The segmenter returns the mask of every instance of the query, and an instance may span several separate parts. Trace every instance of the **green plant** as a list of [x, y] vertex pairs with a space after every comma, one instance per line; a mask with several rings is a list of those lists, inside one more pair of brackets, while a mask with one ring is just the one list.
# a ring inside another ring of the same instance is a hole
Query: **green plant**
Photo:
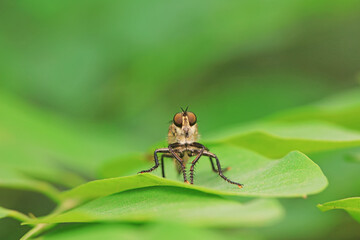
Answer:
[[346, 211], [355, 219], [359, 222], [360, 222], [360, 197], [356, 197], [352, 198], [349, 198], [335, 201], [329, 202], [322, 204], [318, 204], [318, 208], [323, 211], [327, 211], [333, 209], [342, 209]]
[[[167, 1], [97, 1], [5, 1], [0, 4], [0, 239], [93, 239], [329, 239], [359, 239], [358, 210], [360, 159], [360, 90], [355, 80], [359, 70], [359, 1], [307, 1], [303, 0], [249, 1]], [[171, 161], [165, 161], [167, 179], [160, 178], [159, 169], [151, 174], [136, 175], [137, 171], [151, 167], [154, 148], [167, 146], [165, 139], [168, 122], [173, 114], [186, 105], [199, 116], [200, 141], [218, 155], [224, 167], [233, 167], [225, 175], [244, 184], [243, 190], [228, 184], [211, 171], [208, 159], [202, 158], [196, 168], [195, 185], [184, 184], [178, 176]], [[346, 211], [323, 212], [319, 210], [342, 208]]]
[[[228, 184], [211, 171], [208, 161], [200, 160], [194, 185], [183, 184], [178, 178], [171, 163], [165, 166], [170, 174], [167, 179], [151, 174], [145, 174], [128, 176], [150, 164], [141, 154], [129, 155], [100, 164], [96, 167], [86, 166], [90, 169], [98, 170], [105, 179], [92, 181], [82, 184], [85, 180], [73, 173], [69, 175], [65, 171], [43, 164], [44, 172], [56, 174], [57, 178], [32, 171], [38, 163], [34, 162], [27, 166], [26, 157], [20, 165], [12, 162], [3, 166], [0, 185], [12, 188], [29, 189], [45, 194], [57, 203], [58, 207], [48, 216], [33, 218], [13, 210], [0, 208], [0, 217], [11, 217], [34, 227], [23, 239], [40, 234], [45, 230], [53, 228], [59, 223], [93, 222], [152, 223], [164, 224], [169, 223], [191, 226], [231, 228], [235, 227], [264, 226], [274, 224], [284, 217], [285, 210], [275, 198], [305, 198], [309, 195], [316, 194], [324, 190], [328, 182], [320, 167], [304, 154], [317, 154], [352, 147], [360, 146], [360, 133], [350, 129], [354, 124], [336, 120], [346, 110], [350, 117], [357, 118], [360, 104], [354, 107], [354, 101], [343, 102], [339, 97], [332, 107], [327, 106], [322, 115], [332, 114], [334, 122], [310, 122], [306, 120], [315, 118], [307, 111], [303, 111], [300, 107], [298, 114], [295, 110], [288, 116], [298, 116], [289, 123], [285, 113], [266, 121], [245, 126], [232, 128], [213, 135], [206, 143], [221, 159], [224, 165], [233, 167], [226, 175], [245, 184], [245, 188], [240, 189]], [[319, 209], [343, 208], [358, 220], [358, 198], [352, 198], [318, 205]], [[61, 192], [50, 185], [47, 181], [69, 186], [81, 184], [67, 191]], [[118, 230], [110, 225], [98, 225], [99, 231], [108, 231], [115, 234]], [[30, 121], [41, 122], [41, 116], [28, 111], [27, 117]], [[55, 134], [56, 129], [49, 128], [43, 134]], [[81, 156], [85, 159], [97, 150], [92, 150]], [[19, 122], [2, 121], [2, 124], [15, 124], [21, 126]], [[52, 146], [53, 143], [35, 142], [33, 144]], [[69, 156], [76, 151], [77, 146], [69, 149]], [[30, 178], [36, 174], [42, 178], [37, 180]], [[89, 139], [81, 144], [92, 144]], [[46, 127], [46, 123], [42, 122], [40, 128]], [[60, 132], [65, 137], [69, 132]], [[315, 111], [314, 115], [319, 115], [319, 111]], [[58, 156], [65, 154], [59, 151]], [[359, 163], [353, 162], [357, 168]], [[315, 103], [312, 108], [320, 105]], [[22, 130], [18, 134], [26, 133]], [[3, 107], [2, 111], [9, 110]], [[7, 115], [12, 116], [10, 111]], [[283, 156], [278, 159], [273, 158]]]

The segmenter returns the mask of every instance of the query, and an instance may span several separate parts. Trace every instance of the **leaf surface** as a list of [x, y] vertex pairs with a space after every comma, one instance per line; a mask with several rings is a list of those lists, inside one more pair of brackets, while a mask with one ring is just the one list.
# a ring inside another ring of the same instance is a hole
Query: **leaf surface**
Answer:
[[306, 154], [350, 147], [360, 146], [360, 132], [348, 129], [324, 122], [312, 122], [290, 123], [267, 123], [257, 123], [250, 125], [237, 128], [232, 128], [219, 134], [213, 136], [208, 142], [208, 144], [212, 144], [225, 143], [240, 146], [260, 153], [273, 158], [280, 157], [291, 151], [297, 150], [305, 153]]
[[76, 208], [62, 214], [49, 217], [29, 222], [48, 223], [80, 222], [116, 221], [125, 222], [142, 222], [149, 221], [182, 222], [194, 226], [230, 227], [243, 226], [259, 226], [266, 225], [280, 218], [283, 214], [282, 208], [276, 200], [270, 199], [258, 199], [242, 203], [235, 200], [225, 199], [219, 196], [184, 188], [165, 186], [160, 187], [151, 187], [131, 190], [96, 199]]
[[219, 233], [208, 229], [197, 228], [177, 223], [176, 224], [166, 223], [149, 224], [140, 226], [136, 226], [128, 224], [110, 223], [100, 223], [102, 224], [80, 225], [79, 227], [59, 230], [39, 238], [37, 240], [87, 240], [110, 239], [121, 239], [144, 240], [150, 240], [169, 239], [170, 237], [175, 240], [194, 239], [205, 239], [210, 240], [223, 239], [225, 238], [231, 240], [239, 239], [240, 235], [243, 239], [252, 240], [259, 240], [263, 238], [253, 234], [244, 233], [233, 235], [234, 234], [223, 232]]
[[29, 221], [30, 219], [25, 215], [17, 211], [8, 209], [1, 207], [0, 208], [0, 219], [3, 218], [10, 217], [18, 220], [22, 222]]
[[284, 122], [296, 122], [312, 120], [318, 120], [330, 122], [349, 128], [360, 130], [360, 89], [358, 88], [345, 92], [343, 92], [337, 95], [326, 98], [316, 103], [306, 106], [287, 111], [282, 112], [274, 115], [269, 118], [269, 120]]
[[[320, 168], [305, 155], [297, 151], [293, 152], [278, 160], [273, 160], [248, 150], [239, 148], [234, 146], [224, 145], [212, 148], [213, 152], [217, 154], [223, 167], [231, 167], [231, 170], [223, 173], [229, 178], [240, 183], [244, 184], [244, 188], [240, 189], [235, 185], [229, 184], [212, 171], [208, 157], [202, 157], [196, 167], [194, 181], [194, 185], [184, 184], [181, 176], [177, 176], [172, 160], [165, 161], [167, 178], [158, 177], [161, 173], [160, 167], [152, 173], [159, 175], [147, 174], [142, 174], [138, 175], [105, 179], [89, 182], [62, 194], [63, 199], [72, 199], [81, 202], [123, 191], [135, 188], [139, 188], [158, 185], [169, 186], [177, 186], [194, 189], [205, 192], [217, 194], [262, 197], [301, 197], [305, 195], [312, 194], [322, 191], [327, 185], [327, 180]], [[142, 168], [150, 168], [154, 163], [148, 163]], [[115, 174], [112, 169], [111, 174]], [[144, 170], [139, 168], [137, 171]]]
[[349, 213], [354, 219], [360, 223], [360, 197], [355, 197], [351, 198], [348, 198], [335, 201], [329, 202], [322, 204], [318, 204], [317, 206], [320, 210], [325, 211], [331, 210], [334, 209], [342, 209]]

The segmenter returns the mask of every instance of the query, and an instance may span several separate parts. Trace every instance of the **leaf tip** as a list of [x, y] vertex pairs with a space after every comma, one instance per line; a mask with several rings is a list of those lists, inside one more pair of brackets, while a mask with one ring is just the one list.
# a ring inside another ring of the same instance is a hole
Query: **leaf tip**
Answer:
[[317, 208], [323, 212], [327, 210], [326, 209], [324, 205], [322, 204], [317, 204], [317, 206], [316, 204]]

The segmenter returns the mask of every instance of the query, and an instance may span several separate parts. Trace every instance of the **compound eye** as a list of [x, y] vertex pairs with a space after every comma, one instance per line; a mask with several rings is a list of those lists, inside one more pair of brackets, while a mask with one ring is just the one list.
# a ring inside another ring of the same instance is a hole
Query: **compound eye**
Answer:
[[182, 119], [183, 115], [182, 113], [179, 113], [175, 114], [175, 115], [173, 119], [173, 123], [178, 127], [182, 127]]
[[187, 112], [188, 119], [191, 126], [195, 124], [197, 120], [196, 115], [195, 114], [191, 112]]

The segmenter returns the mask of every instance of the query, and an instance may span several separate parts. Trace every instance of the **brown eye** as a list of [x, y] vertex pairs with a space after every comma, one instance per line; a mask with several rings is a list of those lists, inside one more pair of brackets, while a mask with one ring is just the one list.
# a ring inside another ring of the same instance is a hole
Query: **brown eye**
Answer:
[[173, 119], [174, 124], [179, 127], [183, 126], [182, 125], [182, 118], [183, 114], [182, 113], [179, 113], [175, 114], [175, 115]]
[[195, 124], [197, 120], [196, 117], [196, 115], [195, 114], [191, 112], [187, 112], [188, 119], [191, 126]]

